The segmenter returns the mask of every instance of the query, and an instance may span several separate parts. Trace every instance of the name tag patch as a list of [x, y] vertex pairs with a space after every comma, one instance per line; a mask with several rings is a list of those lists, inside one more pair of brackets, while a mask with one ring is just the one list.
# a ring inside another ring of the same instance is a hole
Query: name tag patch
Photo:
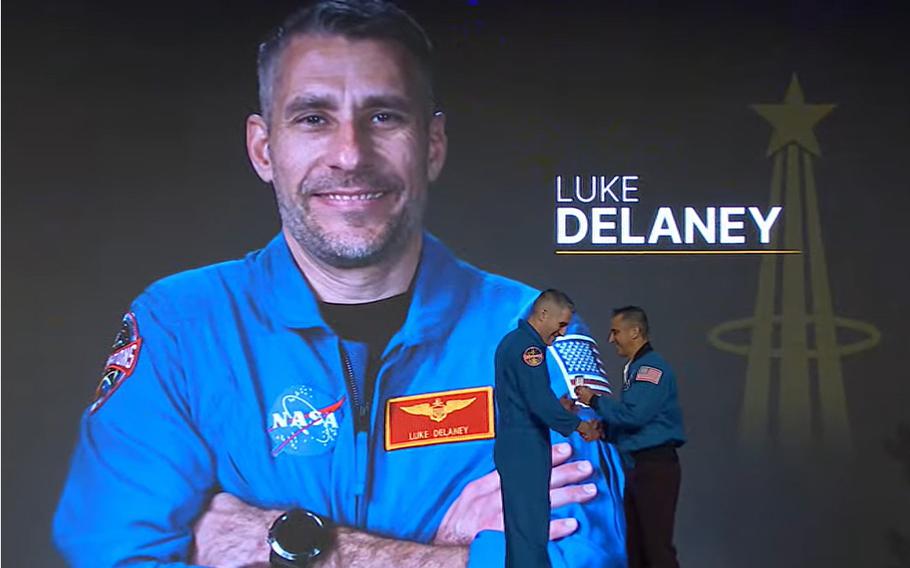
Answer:
[[386, 451], [422, 446], [494, 438], [493, 387], [479, 387], [470, 389], [464, 389], [393, 398], [386, 401], [385, 418], [385, 447]]

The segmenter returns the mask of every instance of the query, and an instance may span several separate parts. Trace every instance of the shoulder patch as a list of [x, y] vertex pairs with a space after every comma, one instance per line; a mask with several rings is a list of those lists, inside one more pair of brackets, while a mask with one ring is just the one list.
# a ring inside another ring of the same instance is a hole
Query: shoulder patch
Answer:
[[112, 352], [106, 361], [101, 381], [96, 390], [93, 403], [90, 408], [90, 414], [94, 414], [113, 394], [135, 369], [141, 347], [142, 341], [138, 328], [136, 317], [132, 312], [128, 312], [123, 317], [120, 329], [112, 346]]
[[532, 367], [537, 367], [544, 361], [544, 355], [541, 349], [535, 346], [531, 346], [526, 348], [522, 355], [522, 358], [525, 364]]
[[636, 381], [642, 381], [649, 382], [656, 385], [659, 383], [663, 373], [660, 369], [648, 366], [641, 366], [637, 371], [635, 378]]

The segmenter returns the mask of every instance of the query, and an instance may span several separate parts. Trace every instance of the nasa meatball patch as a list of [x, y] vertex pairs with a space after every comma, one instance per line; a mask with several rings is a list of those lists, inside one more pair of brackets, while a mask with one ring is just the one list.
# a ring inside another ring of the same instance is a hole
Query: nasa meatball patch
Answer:
[[531, 346], [524, 351], [522, 357], [525, 364], [532, 367], [538, 367], [543, 361], [544, 355], [541, 349], [535, 346]]
[[136, 317], [133, 313], [129, 312], [123, 316], [121, 327], [112, 346], [112, 352], [106, 362], [102, 378], [96, 390], [94, 400], [90, 408], [90, 414], [94, 414], [113, 394], [135, 370], [141, 348], [142, 342]]
[[266, 430], [271, 440], [271, 455], [276, 458], [280, 455], [309, 456], [320, 454], [332, 450], [339, 435], [339, 426], [342, 419], [346, 399], [344, 395], [334, 397], [304, 384], [291, 387], [281, 394], [272, 406], [267, 418]]

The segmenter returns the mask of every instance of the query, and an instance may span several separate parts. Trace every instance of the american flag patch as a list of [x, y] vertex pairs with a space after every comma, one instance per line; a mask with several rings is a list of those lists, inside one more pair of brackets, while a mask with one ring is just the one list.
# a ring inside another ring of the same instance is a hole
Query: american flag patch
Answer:
[[638, 369], [635, 379], [637, 381], [645, 381], [658, 385], [663, 373], [660, 369], [648, 366], [643, 366]]
[[578, 333], [557, 338], [549, 349], [555, 354], [555, 359], [564, 377], [570, 395], [574, 398], [574, 387], [582, 385], [587, 386], [601, 394], [610, 394], [611, 390], [608, 378], [603, 366], [596, 343], [593, 338]]

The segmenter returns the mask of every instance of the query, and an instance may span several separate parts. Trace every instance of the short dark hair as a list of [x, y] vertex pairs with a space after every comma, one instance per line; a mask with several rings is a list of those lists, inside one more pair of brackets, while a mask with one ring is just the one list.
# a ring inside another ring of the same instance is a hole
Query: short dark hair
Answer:
[[271, 112], [271, 100], [276, 63], [292, 38], [306, 34], [323, 35], [338, 35], [352, 39], [367, 39], [397, 41], [416, 58], [426, 92], [428, 107], [433, 111], [434, 99], [433, 90], [432, 45], [424, 30], [412, 17], [395, 5], [384, 0], [322, 0], [307, 5], [290, 14], [269, 36], [259, 47], [257, 65], [260, 105], [262, 114], [268, 122]]
[[649, 325], [647, 316], [644, 310], [637, 306], [626, 306], [624, 307], [613, 309], [613, 316], [622, 315], [624, 320], [630, 321], [635, 325], [639, 327], [642, 333], [646, 338], [649, 337]]
[[563, 308], [569, 308], [574, 314], [575, 310], [575, 304], [567, 294], [559, 290], [550, 288], [540, 293], [533, 305], [532, 312], [537, 312], [543, 304], [550, 303]]

